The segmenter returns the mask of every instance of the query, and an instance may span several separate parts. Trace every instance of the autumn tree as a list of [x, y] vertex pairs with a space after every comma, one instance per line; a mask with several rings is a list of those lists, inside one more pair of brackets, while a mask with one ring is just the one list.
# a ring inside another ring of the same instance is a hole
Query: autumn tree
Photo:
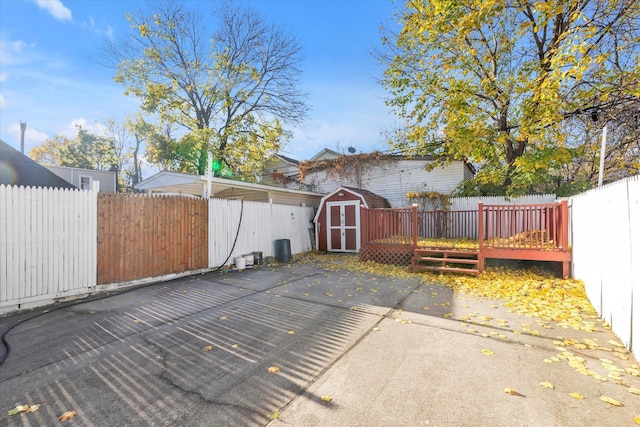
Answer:
[[285, 125], [300, 123], [306, 114], [306, 96], [299, 89], [301, 50], [295, 38], [267, 23], [264, 18], [252, 10], [238, 8], [227, 2], [217, 4], [212, 14], [218, 25], [212, 30], [203, 16], [177, 1], [149, 2], [149, 10], [127, 15], [131, 31], [121, 41], [109, 43], [106, 50], [108, 63], [117, 70], [115, 80], [125, 86], [125, 93], [140, 99], [142, 109], [147, 113], [157, 115], [161, 124], [172, 129], [177, 125], [181, 130], [168, 138], [150, 138], [147, 145], [159, 163], [172, 163], [182, 171], [205, 173], [208, 152], [240, 176], [251, 177], [257, 167], [269, 154], [277, 152], [287, 135]]
[[44, 141], [41, 145], [33, 148], [30, 152], [30, 157], [34, 160], [45, 164], [70, 167], [100, 170], [108, 170], [116, 163], [117, 155], [115, 145], [113, 139], [91, 133], [77, 125], [77, 136], [73, 139], [63, 135], [57, 135]]
[[[378, 56], [386, 68], [381, 82], [389, 94], [388, 103], [407, 124], [395, 134], [394, 146], [405, 151], [434, 155], [440, 160], [433, 166], [453, 160], [468, 159], [479, 167], [474, 185], [482, 192], [515, 194], [550, 185], [588, 153], [585, 143], [603, 123], [585, 125], [581, 131], [569, 121], [600, 113], [601, 117], [630, 118], [640, 105], [640, 37], [639, 6], [636, 0], [562, 0], [544, 1], [464, 0], [452, 2], [445, 0], [408, 0], [399, 16], [399, 30], [383, 29], [383, 49]], [[631, 147], [638, 142], [637, 131], [626, 140]]]

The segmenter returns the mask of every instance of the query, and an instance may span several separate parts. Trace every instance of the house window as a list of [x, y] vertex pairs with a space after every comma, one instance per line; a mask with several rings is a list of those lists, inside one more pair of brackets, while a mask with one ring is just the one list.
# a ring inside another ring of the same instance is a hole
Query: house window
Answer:
[[79, 186], [81, 190], [91, 190], [92, 184], [92, 177], [88, 176], [80, 176], [79, 179], [80, 184]]

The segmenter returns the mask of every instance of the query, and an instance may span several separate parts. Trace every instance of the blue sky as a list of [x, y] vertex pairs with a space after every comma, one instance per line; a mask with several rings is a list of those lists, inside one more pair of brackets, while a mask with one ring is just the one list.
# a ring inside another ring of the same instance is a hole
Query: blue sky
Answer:
[[[113, 81], [113, 71], [90, 60], [107, 37], [119, 38], [127, 29], [124, 12], [146, 7], [147, 3], [135, 1], [53, 0], [1, 0], [0, 5], [0, 138], [18, 149], [20, 145], [20, 121], [27, 121], [25, 152], [56, 134], [76, 135], [76, 123], [93, 132], [99, 132], [98, 124], [112, 118], [120, 120], [137, 110], [137, 100], [123, 95], [123, 87]], [[307, 159], [325, 147], [345, 151], [352, 145], [359, 152], [389, 149], [380, 133], [393, 127], [396, 122], [383, 102], [384, 92], [376, 81], [383, 69], [370, 53], [380, 45], [380, 25], [390, 25], [395, 10], [402, 5], [390, 0], [252, 0], [243, 0], [264, 15], [268, 21], [277, 24], [298, 38], [304, 53], [302, 89], [310, 93], [311, 112], [303, 127], [293, 129], [294, 137], [282, 153], [298, 159]], [[184, 0], [190, 4], [203, 9], [212, 7], [212, 1]]]

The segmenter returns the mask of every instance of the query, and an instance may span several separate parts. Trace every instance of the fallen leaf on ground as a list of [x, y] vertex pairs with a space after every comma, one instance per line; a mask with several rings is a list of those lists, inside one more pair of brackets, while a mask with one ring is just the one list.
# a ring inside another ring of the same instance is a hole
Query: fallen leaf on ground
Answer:
[[232, 346], [231, 344], [231, 349], [236, 349], [238, 348], [238, 344], [233, 344]]
[[295, 334], [295, 331], [291, 330], [287, 332], [289, 333], [287, 334], [291, 335]]
[[539, 385], [545, 388], [554, 389], [555, 387], [554, 385], [548, 382], [540, 382]]
[[276, 366], [272, 366], [267, 369], [268, 373], [276, 373], [280, 372], [280, 368]]
[[634, 394], [640, 395], [640, 388], [630, 387], [626, 389], [628, 390], [627, 391]]
[[[23, 412], [32, 412], [34, 411], [29, 411], [32, 406], [31, 406], [27, 404], [25, 405], [18, 405], [14, 408], [8, 411], [8, 415], [11, 416], [16, 415]], [[36, 410], [41, 406], [39, 405], [33, 405], [38, 407], [34, 410]]]
[[607, 342], [615, 347], [624, 348], [626, 347], [622, 344], [612, 339], [608, 340]]
[[483, 348], [482, 353], [488, 356], [493, 356], [494, 354], [494, 352], [488, 349], [484, 349]]
[[67, 411], [62, 414], [62, 415], [57, 418], [62, 422], [72, 419], [76, 416], [77, 412], [74, 410], [70, 410], [72, 411]]
[[584, 398], [584, 396], [579, 393], [575, 392], [570, 392], [569, 395], [574, 398], [579, 400], [583, 400]]
[[505, 387], [504, 392], [510, 395], [522, 397], [524, 397], [526, 396], [516, 391], [515, 389], [511, 388], [506, 388]]
[[328, 402], [332, 401], [332, 397], [328, 395], [323, 395], [322, 397], [321, 395], [321, 400], [328, 403]]
[[636, 416], [635, 418], [634, 416], [634, 421], [637, 422], [635, 423], [640, 425], [640, 416]]
[[202, 347], [202, 351], [205, 352], [211, 351], [213, 348], [213, 346], [211, 345], [206, 346]]
[[620, 402], [610, 397], [606, 396], [600, 396], [600, 400], [601, 400], [609, 404], [615, 406], [620, 407], [624, 406]]

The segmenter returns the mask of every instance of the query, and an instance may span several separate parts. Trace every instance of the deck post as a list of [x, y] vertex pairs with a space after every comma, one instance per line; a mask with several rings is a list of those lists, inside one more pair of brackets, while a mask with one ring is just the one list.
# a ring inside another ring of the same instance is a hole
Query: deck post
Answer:
[[413, 243], [414, 249], [418, 247], [417, 241], [418, 243], [418, 204], [414, 204], [412, 205], [413, 213]]
[[561, 206], [560, 239], [561, 246], [563, 251], [565, 252], [569, 250], [568, 239], [568, 200], [561, 200]]
[[483, 203], [479, 201], [478, 206], [478, 215], [477, 224], [478, 230], [477, 230], [479, 250], [478, 257], [478, 270], [481, 274], [484, 270], [484, 256], [483, 252], [484, 242], [484, 226]]

